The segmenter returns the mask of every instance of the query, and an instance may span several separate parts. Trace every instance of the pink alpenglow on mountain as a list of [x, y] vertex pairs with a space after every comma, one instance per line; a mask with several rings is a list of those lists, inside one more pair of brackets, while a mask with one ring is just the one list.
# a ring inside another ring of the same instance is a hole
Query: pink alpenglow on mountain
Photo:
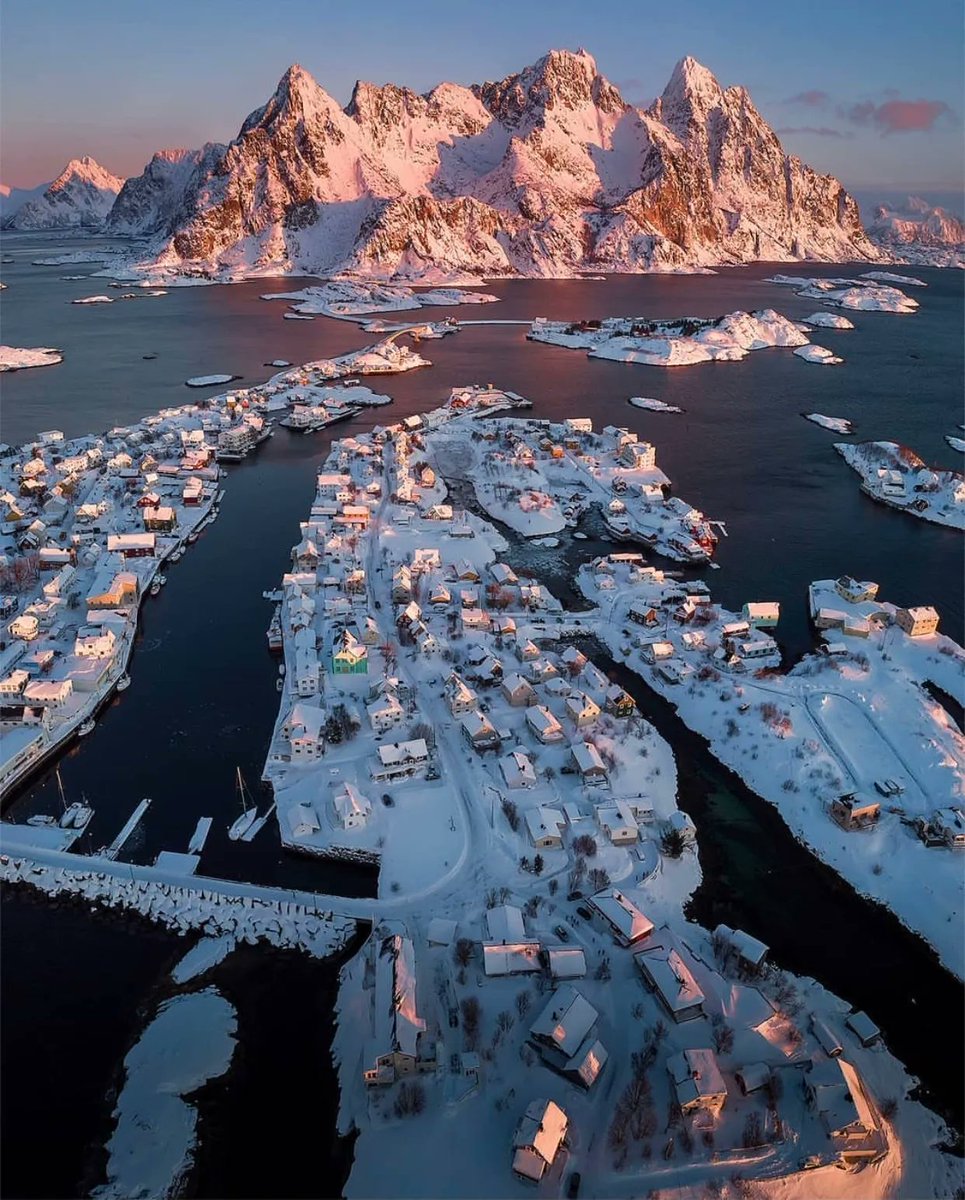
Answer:
[[344, 110], [300, 66], [289, 67], [269, 101], [247, 118], [230, 146], [156, 156], [143, 175], [127, 182], [111, 216], [110, 228], [152, 236], [152, 260], [165, 268], [221, 274], [308, 272], [441, 280], [456, 274], [566, 277], [584, 271], [692, 270], [757, 259], [878, 260], [879, 253], [864, 235], [856, 204], [836, 179], [818, 173], [787, 154], [742, 87], [722, 88], [708, 70], [689, 58], [679, 63], [661, 97], [646, 111], [630, 106], [584, 52], [554, 51], [516, 75], [469, 88], [445, 82], [423, 96], [392, 85], [357, 84]]
[[10, 227], [21, 231], [75, 228], [98, 229], [102, 228], [124, 183], [88, 156], [70, 161], [61, 173], [42, 194], [22, 204], [9, 219]]
[[910, 197], [900, 208], [879, 207], [875, 213], [875, 219], [868, 229], [871, 239], [889, 253], [908, 263], [940, 266], [965, 267], [965, 223], [941, 207], [933, 207], [919, 197]]

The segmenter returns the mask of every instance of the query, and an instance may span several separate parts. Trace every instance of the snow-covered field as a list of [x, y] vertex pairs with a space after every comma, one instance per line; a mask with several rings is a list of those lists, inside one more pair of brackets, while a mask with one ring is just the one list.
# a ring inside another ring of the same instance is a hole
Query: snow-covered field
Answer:
[[234, 1008], [212, 987], [200, 992], [178, 996], [162, 1005], [124, 1061], [125, 1079], [113, 1114], [116, 1126], [107, 1147], [107, 1182], [90, 1193], [99, 1200], [129, 1200], [133, 1197], [161, 1197], [178, 1195], [192, 1164], [196, 1141], [197, 1109], [186, 1097], [228, 1070], [234, 1054], [237, 1022]]

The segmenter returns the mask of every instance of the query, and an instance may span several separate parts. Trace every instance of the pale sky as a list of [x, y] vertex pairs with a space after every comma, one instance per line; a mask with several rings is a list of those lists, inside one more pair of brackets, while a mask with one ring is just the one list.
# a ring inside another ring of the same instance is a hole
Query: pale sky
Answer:
[[743, 83], [788, 150], [857, 191], [962, 192], [963, 21], [960, 0], [932, 0], [925, 11], [905, 0], [819, 0], [807, 7], [764, 0], [697, 0], [659, 7], [629, 0], [596, 5], [574, 0], [489, 0], [484, 6], [437, 0], [368, 0], [363, 4], [308, 0], [4, 0], [0, 26], [0, 182], [27, 187], [54, 178], [70, 158], [89, 154], [119, 176], [139, 173], [156, 148], [231, 140], [248, 113], [265, 102], [288, 64], [298, 61], [344, 105], [357, 78], [427, 90], [442, 80], [468, 83], [501, 78], [536, 60], [550, 48], [587, 48], [629, 102], [646, 104], [662, 91], [677, 59], [691, 53], [726, 85]]

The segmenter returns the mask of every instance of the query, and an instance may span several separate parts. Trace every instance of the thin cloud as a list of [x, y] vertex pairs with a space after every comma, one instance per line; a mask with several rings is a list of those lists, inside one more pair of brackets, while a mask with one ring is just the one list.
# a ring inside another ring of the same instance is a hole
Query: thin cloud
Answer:
[[881, 130], [883, 136], [895, 133], [930, 132], [943, 119], [954, 123], [957, 117], [944, 101], [918, 99], [913, 100], [890, 99], [878, 106], [872, 100], [839, 107], [838, 114], [855, 125], [873, 126]]
[[823, 90], [811, 89], [802, 92], [786, 100], [786, 104], [795, 104], [815, 108], [824, 107], [830, 99], [829, 94]]
[[775, 133], [781, 136], [790, 135], [805, 134], [823, 137], [841, 139], [851, 139], [854, 135], [851, 131], [844, 132], [830, 127], [820, 126], [799, 126], [797, 127], [785, 127], [776, 129]]

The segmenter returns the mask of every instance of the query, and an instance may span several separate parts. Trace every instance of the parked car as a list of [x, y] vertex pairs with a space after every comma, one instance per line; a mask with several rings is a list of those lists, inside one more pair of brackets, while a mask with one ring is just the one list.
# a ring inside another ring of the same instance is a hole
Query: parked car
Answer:
[[579, 890], [572, 890], [567, 895], [567, 901], [571, 902], [583, 899], [583, 893]]
[[592, 911], [584, 905], [578, 905], [576, 909], [577, 914], [586, 920], [592, 920]]
[[569, 942], [569, 931], [561, 924], [554, 927], [554, 932], [562, 942]]

